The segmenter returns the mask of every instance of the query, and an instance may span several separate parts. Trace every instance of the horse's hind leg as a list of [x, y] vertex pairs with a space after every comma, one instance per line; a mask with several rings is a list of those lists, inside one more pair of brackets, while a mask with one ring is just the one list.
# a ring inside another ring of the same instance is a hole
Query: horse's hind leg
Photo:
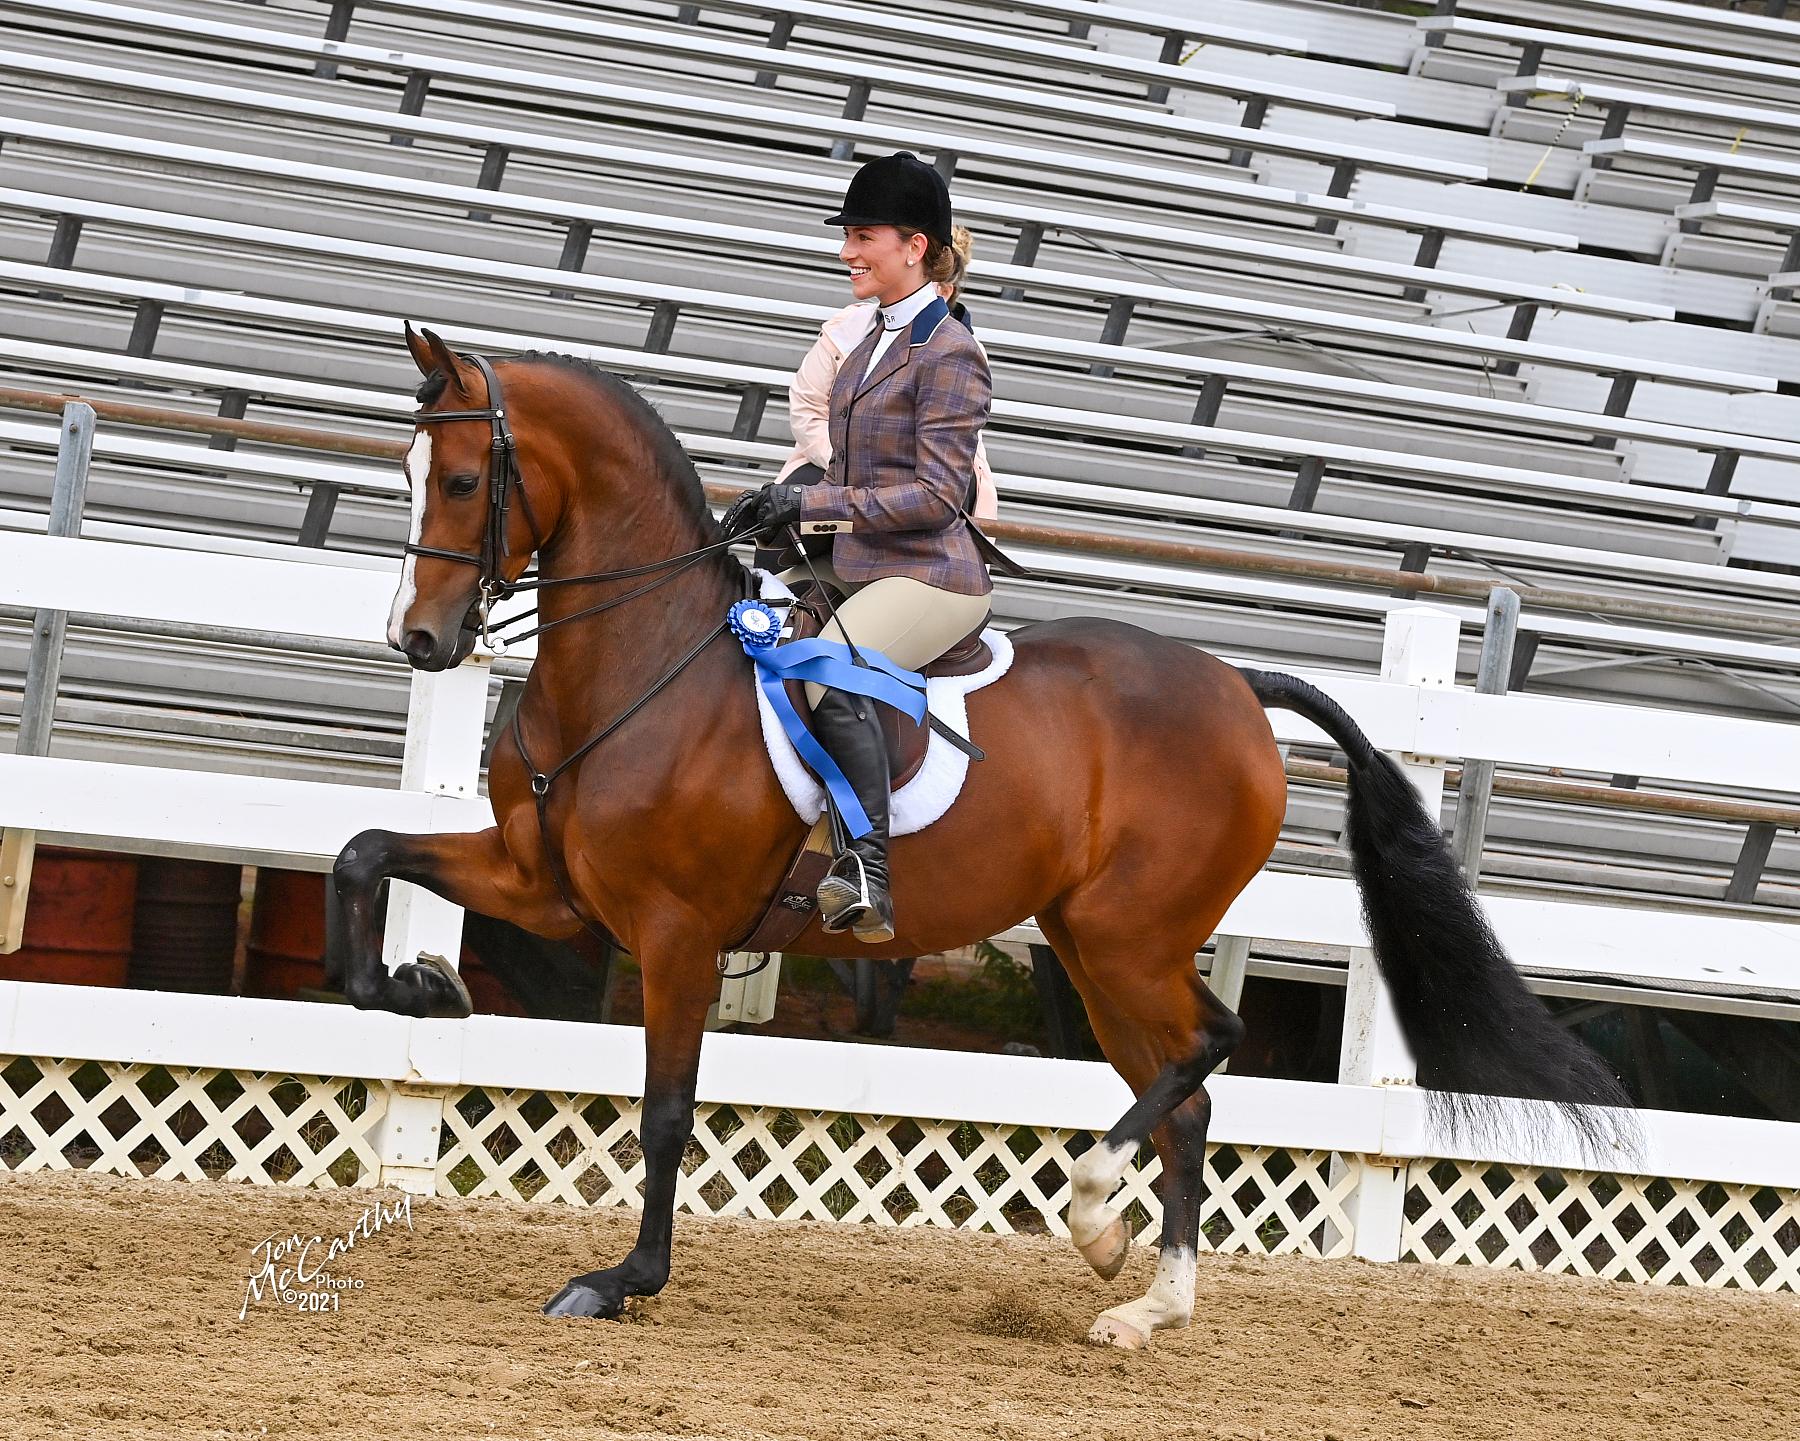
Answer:
[[1102, 1141], [1083, 1155], [1073, 1168], [1068, 1223], [1073, 1241], [1096, 1271], [1110, 1280], [1122, 1268], [1130, 1242], [1123, 1217], [1106, 1203], [1146, 1139], [1153, 1139], [1162, 1162], [1163, 1234], [1156, 1279], [1145, 1296], [1105, 1312], [1088, 1332], [1091, 1341], [1134, 1348], [1146, 1345], [1154, 1329], [1184, 1326], [1191, 1317], [1210, 1101], [1202, 1087], [1207, 1076], [1243, 1037], [1243, 1023], [1210, 993], [1195, 971], [1191, 952], [1144, 952], [1077, 942], [1060, 916], [1043, 916], [1044, 929], [1081, 992], [1102, 1048], [1137, 1096], [1136, 1101]]

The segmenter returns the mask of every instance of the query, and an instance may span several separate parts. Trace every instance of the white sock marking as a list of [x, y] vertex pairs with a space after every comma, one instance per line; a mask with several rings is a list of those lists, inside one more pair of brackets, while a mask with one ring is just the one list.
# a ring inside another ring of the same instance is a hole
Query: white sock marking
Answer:
[[1196, 1277], [1196, 1256], [1194, 1251], [1184, 1248], [1164, 1248], [1160, 1253], [1156, 1276], [1144, 1297], [1105, 1311], [1090, 1331], [1090, 1339], [1116, 1345], [1142, 1346], [1154, 1330], [1185, 1327], [1191, 1321]]
[[[432, 440], [429, 430], [419, 429], [404, 461], [404, 470], [410, 490], [411, 514], [408, 544], [417, 544], [421, 538], [426, 500], [426, 482], [430, 472]], [[407, 614], [416, 599], [416, 556], [407, 554], [404, 558], [400, 581], [390, 613], [386, 636], [391, 646], [398, 648], [404, 636], [403, 626]]]
[[1105, 1209], [1105, 1202], [1122, 1179], [1135, 1151], [1134, 1147], [1101, 1142], [1088, 1150], [1076, 1161], [1071, 1173], [1071, 1197], [1068, 1220], [1071, 1237], [1078, 1247], [1090, 1243], [1104, 1231], [1111, 1218]]

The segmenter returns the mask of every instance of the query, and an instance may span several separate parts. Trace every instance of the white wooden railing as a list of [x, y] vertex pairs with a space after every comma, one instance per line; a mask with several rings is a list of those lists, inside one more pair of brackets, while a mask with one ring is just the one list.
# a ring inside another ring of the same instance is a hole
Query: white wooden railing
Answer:
[[[0, 984], [0, 1072], [0, 1133], [25, 1136], [21, 1167], [65, 1165], [64, 1149], [82, 1144], [112, 1169], [534, 1196], [584, 1202], [631, 1200], [639, 1164], [625, 1145], [642, 1085], [641, 1034], [628, 1029], [480, 1017], [464, 1022], [415, 1022], [318, 1005]], [[1219, 1077], [1208, 1236], [1219, 1246], [1544, 1265], [1661, 1280], [1800, 1287], [1800, 1126], [1649, 1113], [1647, 1154], [1626, 1174], [1542, 1140], [1477, 1154], [1429, 1135], [1408, 1059], [1376, 979], [1349, 881], [1265, 872], [1231, 908], [1224, 935], [1349, 946], [1351, 992], [1340, 1086]], [[1006, 1227], [1021, 1207], [1059, 1228], [1072, 1145], [1117, 1118], [1127, 1096], [1111, 1070], [1091, 1064], [710, 1035], [700, 1078], [706, 1117], [728, 1112], [728, 1124], [701, 1127], [682, 1203], [701, 1210]], [[477, 788], [488, 675], [479, 657], [450, 674], [414, 677], [402, 782], [388, 789], [31, 756], [0, 756], [0, 824], [79, 844], [171, 851], [322, 870], [357, 829], [476, 829], [490, 822]], [[1453, 685], [1458, 618], [1424, 606], [1391, 615], [1381, 678], [1314, 675], [1381, 747], [1397, 753], [1434, 809], [1448, 762], [1466, 757], [1760, 790], [1800, 774], [1800, 727], [1530, 696], [1480, 696]], [[107, 541], [0, 532], [0, 603], [379, 643], [394, 577], [364, 565], [226, 555]], [[1487, 909], [1522, 968], [1537, 978], [1605, 977], [1679, 991], [1800, 999], [1800, 926], [1775, 921], [1520, 898], [1493, 898]], [[458, 955], [461, 913], [411, 887], [395, 885], [388, 929], [390, 965], [423, 951]], [[1270, 717], [1283, 741], [1321, 741], [1310, 724], [1279, 711]], [[1129, 1182], [1151, 1233], [1153, 1162]], [[1568, 1222], [1570, 1187], [1587, 1221]]]

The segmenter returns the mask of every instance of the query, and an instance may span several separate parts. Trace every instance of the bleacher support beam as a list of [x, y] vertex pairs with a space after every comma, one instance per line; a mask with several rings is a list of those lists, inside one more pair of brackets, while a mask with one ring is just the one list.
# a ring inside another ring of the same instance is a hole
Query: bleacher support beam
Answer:
[[[1182, 32], [1172, 31], [1165, 34], [1158, 56], [1158, 63], [1164, 65], [1179, 64], [1185, 37]], [[1164, 105], [1169, 101], [1170, 87], [1166, 84], [1151, 84], [1146, 91], [1146, 101], [1153, 105]]]
[[[1490, 759], [1465, 759], [1460, 777], [1452, 849], [1471, 886], [1475, 886], [1479, 878], [1495, 775], [1495, 762]], [[1508, 691], [1515, 666], [1519, 633], [1520, 600], [1516, 592], [1502, 586], [1490, 591], [1478, 668], [1476, 691], [1483, 695], [1504, 695]]]
[[[856, 79], [849, 86], [840, 118], [855, 122], [864, 118], [872, 90], [871, 83], [865, 79]], [[846, 161], [855, 158], [855, 140], [850, 137], [842, 137], [833, 142], [829, 153], [832, 160]]]
[[152, 355], [164, 313], [164, 308], [161, 302], [151, 299], [143, 299], [135, 308], [133, 326], [126, 348], [126, 354], [133, 357], [147, 358]]
[[[343, 42], [347, 38], [354, 11], [354, 0], [333, 0], [322, 37], [329, 42]], [[328, 80], [337, 78], [339, 68], [334, 60], [321, 59], [314, 66], [314, 77]]]
[[[1521, 302], [1514, 309], [1507, 333], [1507, 339], [1522, 342], [1529, 339], [1540, 307], [1534, 302]], [[1496, 374], [1512, 377], [1518, 374], [1519, 361], [1510, 359], [1501, 359], [1496, 362], [1494, 367]]]
[[[1266, 120], [1269, 104], [1267, 96], [1256, 95], [1247, 100], [1240, 121], [1241, 126], [1248, 129], [1261, 129]], [[1253, 158], [1253, 152], [1243, 148], [1234, 148], [1229, 152], [1227, 163], [1233, 167], [1248, 168]]]
[[[793, 33], [795, 21], [791, 14], [781, 14], [775, 18], [767, 43], [770, 49], [779, 50], [787, 48]], [[778, 77], [774, 71], [759, 71], [752, 82], [756, 88], [773, 89], [776, 85]]]
[[340, 494], [340, 487], [324, 482], [317, 482], [310, 487], [306, 509], [297, 540], [302, 547], [321, 548], [325, 545]]
[[1769, 858], [1776, 832], [1775, 823], [1758, 821], [1749, 825], [1724, 897], [1729, 902], [1748, 904], [1754, 903], [1762, 874]]
[[[43, 756], [48, 754], [62, 669], [68, 613], [61, 610], [37, 609], [33, 619], [14, 750], [19, 756]], [[46, 534], [54, 537], [73, 538], [80, 536], [94, 440], [97, 413], [87, 404], [73, 400], [63, 410]], [[14, 952], [21, 946], [35, 844], [34, 831], [11, 829], [0, 833], [0, 954]]]
[[[1018, 226], [1018, 236], [1010, 264], [1016, 267], [1029, 267], [1035, 264], [1044, 237], [1045, 227], [1037, 222], [1025, 221]], [[1005, 286], [999, 294], [1002, 301], [1015, 302], [1024, 299], [1024, 288], [1017, 286]]]
[[[1358, 170], [1357, 162], [1350, 160], [1342, 160], [1333, 165], [1331, 178], [1327, 190], [1327, 196], [1338, 199], [1348, 199]], [[1321, 216], [1314, 225], [1318, 233], [1329, 235], [1336, 234], [1339, 222], [1338, 216]]]

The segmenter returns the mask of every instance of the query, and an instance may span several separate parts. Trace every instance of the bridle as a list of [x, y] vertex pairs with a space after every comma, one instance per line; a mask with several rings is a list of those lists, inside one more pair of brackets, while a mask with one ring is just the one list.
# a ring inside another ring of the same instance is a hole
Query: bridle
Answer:
[[[483, 419], [491, 426], [487, 519], [478, 551], [472, 553], [422, 545], [409, 540], [404, 547], [405, 554], [477, 565], [479, 569], [480, 612], [483, 640], [492, 643], [489, 615], [493, 604], [520, 588], [505, 578], [502, 564], [512, 554], [507, 535], [510, 503], [515, 492], [531, 532], [534, 551], [542, 545], [544, 538], [534, 516], [518, 468], [516, 442], [509, 425], [499, 379], [485, 355], [461, 355], [479, 370], [487, 386], [488, 406], [476, 409], [416, 412], [412, 418], [416, 426]], [[413, 482], [423, 484], [423, 476]]]

